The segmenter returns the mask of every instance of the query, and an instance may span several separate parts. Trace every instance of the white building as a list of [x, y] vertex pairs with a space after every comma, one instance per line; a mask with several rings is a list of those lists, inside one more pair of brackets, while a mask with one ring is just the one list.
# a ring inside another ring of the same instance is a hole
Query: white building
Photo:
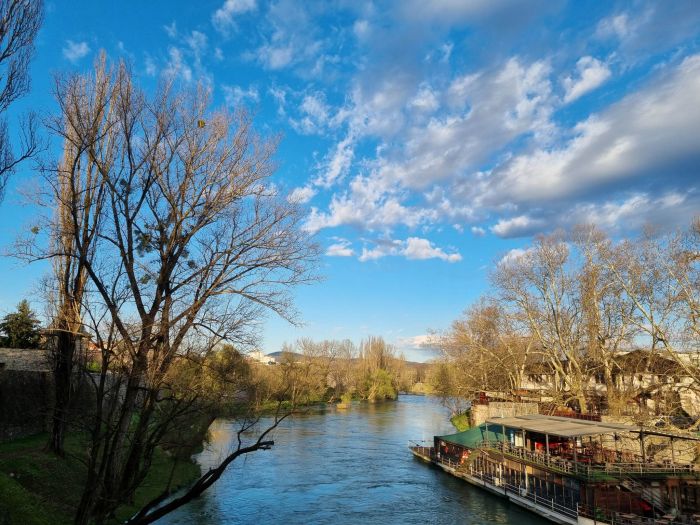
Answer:
[[274, 357], [266, 355], [261, 350], [257, 350], [246, 353], [246, 357], [251, 360], [267, 365], [273, 365], [277, 363]]

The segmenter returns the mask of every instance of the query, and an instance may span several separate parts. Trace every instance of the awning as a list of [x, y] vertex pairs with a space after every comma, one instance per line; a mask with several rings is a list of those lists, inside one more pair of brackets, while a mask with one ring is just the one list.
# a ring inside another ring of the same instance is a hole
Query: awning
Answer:
[[568, 438], [595, 435], [643, 431], [641, 427], [614, 423], [600, 422], [581, 420], [556, 416], [536, 415], [524, 415], [520, 416], [497, 418], [490, 418], [485, 422], [490, 426], [498, 426]]

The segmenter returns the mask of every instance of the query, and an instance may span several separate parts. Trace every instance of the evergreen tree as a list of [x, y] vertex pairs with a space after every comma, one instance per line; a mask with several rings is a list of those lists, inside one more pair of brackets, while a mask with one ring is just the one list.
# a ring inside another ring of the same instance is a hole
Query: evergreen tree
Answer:
[[17, 307], [17, 311], [6, 315], [0, 323], [0, 345], [9, 348], [20, 348], [31, 349], [39, 347], [40, 337], [40, 323], [35, 314], [31, 309], [27, 300], [22, 300]]

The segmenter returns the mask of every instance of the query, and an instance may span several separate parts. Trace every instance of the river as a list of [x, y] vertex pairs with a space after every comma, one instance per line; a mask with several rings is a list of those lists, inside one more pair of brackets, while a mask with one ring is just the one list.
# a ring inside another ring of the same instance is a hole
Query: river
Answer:
[[[275, 446], [269, 451], [260, 451], [234, 463], [216, 484], [200, 498], [157, 522], [172, 525], [265, 524], [269, 523], [298, 524], [498, 524], [543, 525], [549, 522], [415, 459], [407, 449], [408, 439], [431, 439], [434, 434], [453, 432], [445, 411], [433, 398], [418, 396], [400, 396], [398, 401], [375, 404], [357, 403], [345, 410], [329, 407], [286, 420], [274, 433]], [[211, 444], [197, 458], [203, 469], [215, 463], [230, 447], [236, 428], [235, 423], [220, 421], [213, 426]]]

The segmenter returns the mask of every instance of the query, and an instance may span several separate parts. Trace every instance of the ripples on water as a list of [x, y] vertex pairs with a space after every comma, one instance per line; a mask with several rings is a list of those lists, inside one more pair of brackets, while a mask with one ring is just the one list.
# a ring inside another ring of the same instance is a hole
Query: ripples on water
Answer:
[[[330, 408], [286, 420], [274, 433], [275, 446], [269, 451], [260, 451], [234, 463], [216, 484], [200, 498], [158, 522], [164, 524], [262, 524], [273, 523], [296, 524], [499, 524], [541, 525], [549, 522], [413, 458], [407, 448], [408, 439], [431, 439], [434, 434], [452, 432], [445, 410], [429, 397], [400, 396], [399, 401], [376, 404], [358, 403], [346, 410]], [[221, 421], [212, 428], [212, 444], [197, 458], [203, 469], [215, 464], [229, 448], [236, 431], [235, 424]]]

